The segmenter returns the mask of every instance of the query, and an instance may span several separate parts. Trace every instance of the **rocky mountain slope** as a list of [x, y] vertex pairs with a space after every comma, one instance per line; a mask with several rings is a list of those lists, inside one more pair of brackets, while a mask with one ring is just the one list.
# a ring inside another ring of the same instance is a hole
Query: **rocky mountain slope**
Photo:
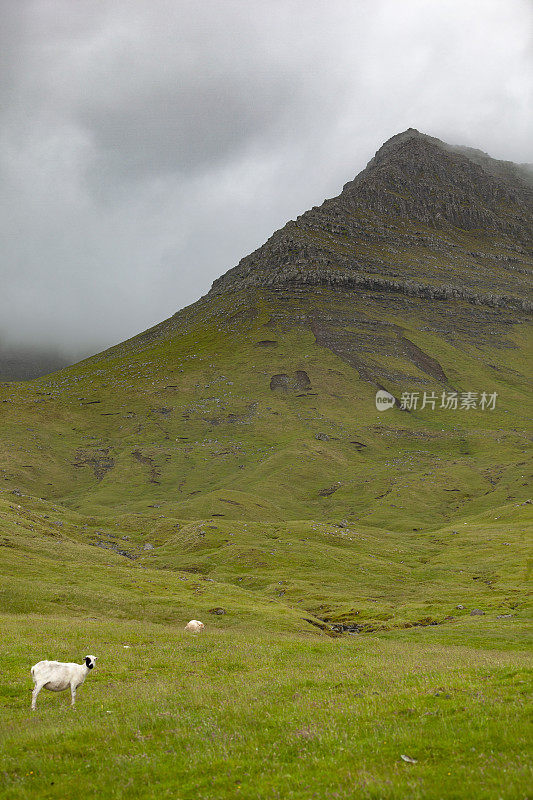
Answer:
[[[410, 129], [387, 142], [358, 177], [346, 184], [340, 195], [298, 217], [217, 281], [208, 295], [154, 328], [99, 355], [38, 381], [0, 386], [0, 474], [9, 554], [17, 548], [18, 525], [30, 542], [77, 544], [85, 560], [96, 547], [131, 565], [169, 570], [216, 582], [220, 607], [231, 602], [235, 588], [283, 613], [312, 625], [390, 626], [444, 620], [466, 596], [497, 610], [522, 601], [525, 577], [523, 514], [529, 510], [527, 471], [528, 338], [531, 211], [531, 181], [526, 168], [495, 161], [477, 151], [454, 148]], [[387, 389], [398, 401], [382, 412], [374, 404], [377, 389]]]
[[497, 161], [469, 148], [451, 148], [438, 140], [411, 129], [385, 142], [361, 174], [345, 185], [340, 195], [305, 213], [274, 234], [266, 244], [247, 257], [213, 284], [212, 294], [253, 286], [282, 287], [290, 284], [380, 289], [438, 299], [463, 298], [474, 304], [532, 309], [525, 298], [526, 276], [531, 274], [533, 180], [528, 169]]

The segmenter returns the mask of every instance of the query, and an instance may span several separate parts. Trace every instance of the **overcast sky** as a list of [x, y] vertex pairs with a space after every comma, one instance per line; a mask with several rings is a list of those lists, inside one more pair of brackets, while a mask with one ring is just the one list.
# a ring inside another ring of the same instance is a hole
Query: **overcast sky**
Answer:
[[531, 3], [522, 0], [190, 0], [0, 0], [0, 240], [0, 340], [18, 344], [44, 343], [79, 352], [97, 350], [128, 337], [165, 318], [207, 292], [212, 282], [291, 218], [339, 192], [388, 137], [411, 126], [450, 142], [478, 147], [498, 158], [531, 162]]

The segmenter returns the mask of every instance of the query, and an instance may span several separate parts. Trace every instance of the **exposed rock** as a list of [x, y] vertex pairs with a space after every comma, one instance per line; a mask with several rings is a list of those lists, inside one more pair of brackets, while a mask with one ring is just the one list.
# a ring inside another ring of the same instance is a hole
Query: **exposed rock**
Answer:
[[[498, 161], [470, 148], [455, 147], [410, 129], [386, 142], [356, 178], [345, 185], [340, 195], [307, 212], [272, 235], [264, 245], [240, 261], [238, 265], [213, 283], [211, 294], [236, 291], [251, 287], [319, 286], [364, 291], [393, 292], [435, 300], [464, 301], [477, 305], [531, 310], [533, 306], [525, 298], [517, 280], [511, 288], [501, 263], [518, 275], [531, 274], [532, 263], [526, 254], [531, 241], [532, 174], [517, 165]], [[420, 359], [420, 368], [443, 382], [446, 378], [439, 364], [415, 352], [413, 342], [402, 341], [414, 359]], [[457, 240], [466, 231], [472, 232], [475, 249], [462, 252]], [[487, 270], [491, 270], [491, 280], [487, 282]], [[496, 245], [487, 249], [487, 240]]]
[[95, 478], [100, 482], [105, 476], [115, 465], [114, 459], [109, 454], [111, 449], [107, 448], [97, 448], [93, 450], [85, 450], [79, 449], [76, 451], [75, 458], [72, 464], [75, 468], [79, 468], [87, 466], [92, 467]]
[[296, 374], [296, 381], [295, 385], [297, 390], [306, 390], [311, 388], [311, 382], [307, 372], [301, 370], [297, 370], [295, 376]]
[[212, 425], [243, 423], [249, 423], [256, 415], [258, 403], [254, 402], [247, 405], [246, 410], [242, 413], [238, 414], [230, 412], [229, 414], [213, 417], [202, 417], [202, 419]]
[[345, 632], [354, 634], [366, 630], [366, 627], [367, 626], [353, 623], [346, 624], [342, 623], [336, 623], [332, 625], [332, 630], [341, 633]]
[[117, 554], [129, 559], [134, 560], [138, 557], [133, 554], [118, 547], [115, 543], [111, 542], [105, 542], [100, 540], [96, 542], [93, 545], [101, 548], [111, 550]]
[[270, 388], [272, 390], [280, 389], [284, 391], [288, 391], [289, 387], [289, 376], [286, 374], [278, 374], [271, 377]]
[[327, 497], [331, 495], [337, 491], [340, 487], [341, 485], [342, 484], [338, 483], [328, 488], [323, 489], [318, 492], [318, 495], [323, 497]]
[[160, 484], [161, 471], [160, 467], [156, 465], [153, 458], [145, 455], [138, 449], [133, 451], [131, 455], [141, 464], [149, 467], [149, 482], [156, 484]]
[[289, 375], [285, 373], [283, 373], [272, 376], [270, 383], [271, 390], [280, 389], [283, 391], [289, 391], [306, 392], [312, 388], [310, 379], [306, 371], [299, 370], [294, 373], [294, 377], [292, 380]]

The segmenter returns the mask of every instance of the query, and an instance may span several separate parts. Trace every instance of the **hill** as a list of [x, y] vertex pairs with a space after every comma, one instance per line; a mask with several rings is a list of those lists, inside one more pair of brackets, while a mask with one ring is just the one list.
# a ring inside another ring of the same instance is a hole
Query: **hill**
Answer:
[[[526, 281], [530, 264], [526, 255], [531, 189], [521, 170], [475, 153], [475, 160], [411, 129], [387, 142], [358, 177], [346, 185], [340, 195], [296, 219], [216, 282], [208, 296], [138, 337], [47, 378], [24, 385], [3, 385], [1, 467], [4, 486], [95, 518], [94, 528], [138, 537], [129, 554], [154, 563], [212, 574], [222, 571], [225, 581], [250, 581], [271, 593], [283, 577], [289, 543], [299, 575], [293, 600], [307, 603], [312, 576], [305, 577], [303, 549], [311, 562], [320, 551], [318, 599], [329, 607], [339, 581], [353, 605], [353, 587], [336, 569], [340, 552], [349, 572], [362, 555], [353, 543], [370, 528], [382, 543], [401, 530], [403, 546], [425, 549], [428, 531], [454, 528], [497, 507], [517, 507], [527, 499], [525, 410], [528, 402]], [[373, 402], [376, 389], [387, 389], [397, 400], [395, 408], [380, 413]], [[149, 556], [139, 553], [141, 543], [155, 545]], [[408, 410], [401, 408], [402, 394], [411, 397]], [[395, 574], [401, 557], [387, 562]], [[402, 602], [395, 595], [392, 604], [397, 614]]]
[[57, 371], [67, 366], [77, 359], [69, 359], [62, 355], [51, 350], [44, 351], [35, 347], [8, 346], [0, 344], [0, 381], [14, 381], [31, 380]]
[[[418, 657], [424, 663], [413, 711], [418, 721], [426, 713], [424, 680], [437, 690], [452, 674], [458, 693], [465, 691], [460, 665], [468, 664], [473, 688], [492, 662], [490, 702], [502, 702], [500, 676], [521, 674], [525, 663], [519, 638], [527, 632], [528, 478], [528, 389], [531, 180], [528, 168], [494, 160], [480, 152], [451, 146], [411, 129], [385, 143], [363, 171], [338, 195], [292, 221], [217, 281], [206, 296], [159, 325], [112, 349], [37, 381], [0, 384], [0, 547], [5, 625], [21, 630], [15, 665], [30, 657], [32, 624], [40, 624], [50, 641], [82, 644], [75, 625], [80, 622], [104, 652], [113, 652], [114, 675], [120, 675], [121, 640], [134, 634], [163, 670], [147, 680], [152, 692], [168, 668], [156, 654], [188, 617], [206, 619], [215, 650], [204, 678], [213, 687], [233, 648], [242, 666], [249, 646], [263, 660], [275, 647], [277, 663], [259, 679], [249, 664], [248, 678], [264, 693], [276, 676], [294, 690], [299, 676], [288, 665], [292, 657], [305, 670], [317, 652], [328, 669], [348, 675], [355, 641], [370, 660], [379, 648], [379, 674], [391, 697], [388, 737], [406, 708]], [[477, 770], [459, 756], [458, 783], [446, 776], [454, 744], [445, 733], [444, 728], [430, 727], [447, 764], [411, 783], [363, 750], [371, 776], [388, 775], [375, 790], [361, 785], [361, 797], [430, 796], [436, 775], [451, 786], [480, 788]], [[505, 750], [517, 793], [528, 779], [517, 766], [525, 730], [517, 723], [513, 741], [504, 743], [505, 715], [495, 721], [488, 710], [480, 723], [493, 739], [464, 734], [471, 745]], [[262, 796], [307, 797], [305, 785], [324, 790], [318, 768], [306, 784], [264, 783]], [[404, 658], [409, 665], [402, 690], [388, 680], [390, 665]], [[169, 738], [153, 721], [163, 708], [156, 704], [142, 717], [157, 742]], [[326, 789], [351, 798], [346, 771]], [[499, 766], [486, 761], [488, 798], [499, 780]], [[379, 411], [374, 400], [379, 389], [395, 398], [390, 408]], [[206, 646], [181, 643], [182, 653], [207, 655]], [[243, 796], [256, 797], [252, 769]], [[520, 697], [509, 690], [514, 714], [520, 714]], [[216, 796], [233, 797], [231, 780]], [[435, 647], [434, 673], [424, 648]], [[324, 755], [314, 751], [315, 764], [325, 768]], [[285, 755], [295, 776], [291, 745]], [[470, 699], [460, 706], [467, 718], [471, 710]], [[229, 737], [228, 716], [220, 726]]]

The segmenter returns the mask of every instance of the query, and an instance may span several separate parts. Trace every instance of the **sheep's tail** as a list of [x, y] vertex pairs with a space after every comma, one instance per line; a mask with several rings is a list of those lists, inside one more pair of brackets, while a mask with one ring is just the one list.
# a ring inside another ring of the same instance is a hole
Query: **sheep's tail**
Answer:
[[32, 666], [31, 671], [32, 678], [34, 678], [34, 666]]

